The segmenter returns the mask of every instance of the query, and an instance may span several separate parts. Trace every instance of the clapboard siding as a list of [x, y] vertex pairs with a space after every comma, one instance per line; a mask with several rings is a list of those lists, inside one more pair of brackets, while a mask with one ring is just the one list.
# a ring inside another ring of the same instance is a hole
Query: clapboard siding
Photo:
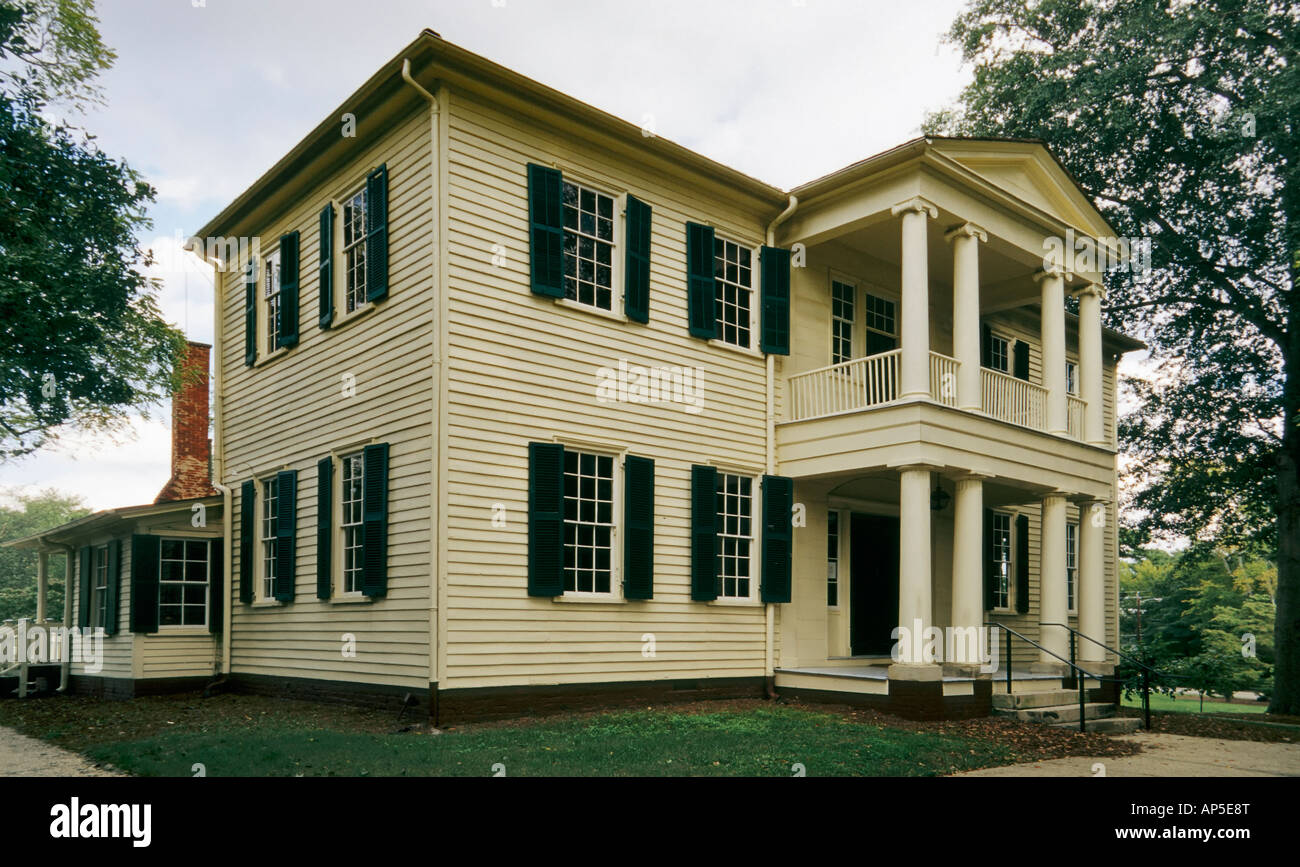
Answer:
[[[131, 560], [130, 539], [128, 535], [122, 542], [119, 580], [118, 633], [114, 636], [105, 636], [100, 646], [101, 666], [98, 671], [89, 670], [94, 667], [78, 660], [73, 660], [69, 667], [70, 674], [112, 678], [130, 678], [134, 676], [134, 661], [135, 637], [129, 629]], [[72, 627], [77, 627], [81, 600], [81, 572], [80, 549], [86, 546], [97, 548], [107, 544], [114, 538], [122, 538], [98, 533], [78, 542], [73, 556], [75, 580], [72, 584]], [[93, 651], [95, 646], [93, 642], [87, 646]]]
[[[231, 604], [233, 625], [232, 671], [236, 673], [335, 680], [427, 688], [430, 668], [431, 545], [433, 381], [431, 364], [435, 322], [433, 252], [430, 220], [432, 192], [430, 114], [423, 106], [393, 123], [344, 165], [326, 175], [283, 214], [259, 229], [266, 250], [289, 231], [300, 231], [300, 345], [249, 368], [244, 365], [244, 293], [242, 273], [224, 273], [222, 299], [224, 387], [223, 424], [225, 483], [234, 489]], [[316, 464], [323, 456], [356, 450], [372, 441], [390, 444], [388, 597], [363, 603], [321, 602], [316, 597]], [[320, 252], [318, 218], [326, 203], [352, 191], [380, 164], [387, 164], [389, 191], [389, 298], [362, 315], [342, 317], [345, 286], [340, 272], [335, 276], [335, 325], [325, 332], [318, 328]], [[247, 605], [239, 602], [241, 483], [285, 469], [298, 470], [296, 600], [286, 605]], [[356, 656], [344, 656], [345, 635], [356, 638]], [[344, 384], [354, 384], [355, 396], [345, 396]]]

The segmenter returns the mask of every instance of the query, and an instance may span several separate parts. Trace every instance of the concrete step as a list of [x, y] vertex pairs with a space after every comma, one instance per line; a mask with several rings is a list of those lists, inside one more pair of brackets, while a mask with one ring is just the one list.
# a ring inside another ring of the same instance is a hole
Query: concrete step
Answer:
[[1064, 705], [1077, 702], [1078, 693], [1074, 690], [1068, 690], [1057, 688], [1044, 688], [1037, 692], [1013, 693], [1009, 695], [1005, 693], [996, 693], [992, 695], [992, 706], [996, 709], [1023, 709]]
[[[1028, 722], [1039, 722], [1048, 724], [1078, 722], [1080, 709], [1077, 703], [1071, 704], [1060, 704], [1017, 709], [1007, 708], [994, 708], [993, 715], [1012, 718]], [[1084, 706], [1085, 719], [1092, 720], [1114, 717], [1116, 710], [1115, 705], [1107, 703], [1089, 703]]]
[[[1086, 723], [1086, 731], [1091, 732], [1114, 733], [1128, 733], [1141, 729], [1142, 720], [1135, 717], [1107, 717], [1109, 718], [1089, 719]], [[1078, 730], [1077, 713], [1076, 720], [1072, 722], [1055, 723], [1054, 727]]]
[[[1051, 677], [1049, 678], [1017, 680], [1013, 681], [1011, 694], [1016, 695], [1028, 693], [1048, 692], [1062, 689], [1062, 677]], [[993, 677], [992, 682], [992, 692], [994, 696], [1007, 694], [1005, 678]], [[1085, 678], [1085, 689], [1094, 689], [1101, 687], [1101, 681], [1094, 678]], [[1068, 688], [1067, 692], [1078, 692]]]

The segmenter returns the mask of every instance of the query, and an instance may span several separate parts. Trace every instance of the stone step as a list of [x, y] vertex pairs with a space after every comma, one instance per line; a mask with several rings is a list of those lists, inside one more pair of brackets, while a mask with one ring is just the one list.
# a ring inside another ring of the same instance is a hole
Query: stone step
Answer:
[[992, 706], [997, 709], [1021, 709], [1065, 705], [1077, 702], [1078, 691], [1055, 688], [1045, 688], [1040, 691], [1023, 693], [1015, 692], [1009, 695], [1005, 693], [993, 693], [992, 698]]
[[[1029, 693], [1049, 692], [1062, 689], [1062, 678], [1054, 677], [1050, 678], [1018, 680], [1013, 681], [1011, 694], [1015, 695]], [[992, 682], [992, 692], [994, 696], [1007, 694], [1005, 678], [993, 677]], [[1094, 689], [1101, 687], [1101, 681], [1094, 678], [1085, 678], [1085, 689]], [[1076, 690], [1070, 689], [1065, 692], [1077, 692]]]
[[[1089, 719], [1086, 723], [1086, 731], [1091, 732], [1114, 733], [1129, 733], [1140, 729], [1142, 722], [1141, 718], [1131, 717], [1107, 717], [1109, 718]], [[1075, 722], [1054, 723], [1054, 727], [1078, 730], [1077, 713]]]
[[[1059, 723], [1078, 722], [1080, 710], [1078, 702], [1071, 704], [1061, 704], [1018, 709], [1004, 708], [996, 708], [992, 711], [994, 716], [1015, 718], [1022, 721], [1052, 724]], [[1113, 717], [1116, 712], [1115, 705], [1107, 703], [1089, 703], [1084, 706], [1085, 718], [1091, 720]]]

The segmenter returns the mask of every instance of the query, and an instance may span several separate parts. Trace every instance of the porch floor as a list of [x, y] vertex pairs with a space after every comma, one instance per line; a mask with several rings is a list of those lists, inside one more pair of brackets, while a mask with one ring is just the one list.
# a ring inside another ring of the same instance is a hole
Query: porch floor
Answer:
[[[888, 681], [888, 665], [859, 665], [857, 666], [796, 667], [775, 669], [775, 674], [810, 675], [854, 679]], [[1061, 681], [1061, 674], [1038, 673], [1013, 669], [1012, 674], [1012, 681]], [[942, 682], [959, 682], [975, 680], [968, 676], [942, 676]], [[989, 675], [996, 681], [1006, 682], [1006, 669], [1000, 669]]]

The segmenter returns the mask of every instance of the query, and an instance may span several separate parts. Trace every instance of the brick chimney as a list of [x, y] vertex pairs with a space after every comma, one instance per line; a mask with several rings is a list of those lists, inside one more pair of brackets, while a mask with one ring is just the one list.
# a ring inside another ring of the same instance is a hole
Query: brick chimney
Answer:
[[208, 436], [209, 418], [209, 365], [211, 345], [189, 342], [184, 367], [185, 375], [184, 386], [173, 396], [172, 426], [171, 477], [154, 502], [159, 503], [208, 497], [217, 494], [210, 481], [210, 465], [211, 443]]

